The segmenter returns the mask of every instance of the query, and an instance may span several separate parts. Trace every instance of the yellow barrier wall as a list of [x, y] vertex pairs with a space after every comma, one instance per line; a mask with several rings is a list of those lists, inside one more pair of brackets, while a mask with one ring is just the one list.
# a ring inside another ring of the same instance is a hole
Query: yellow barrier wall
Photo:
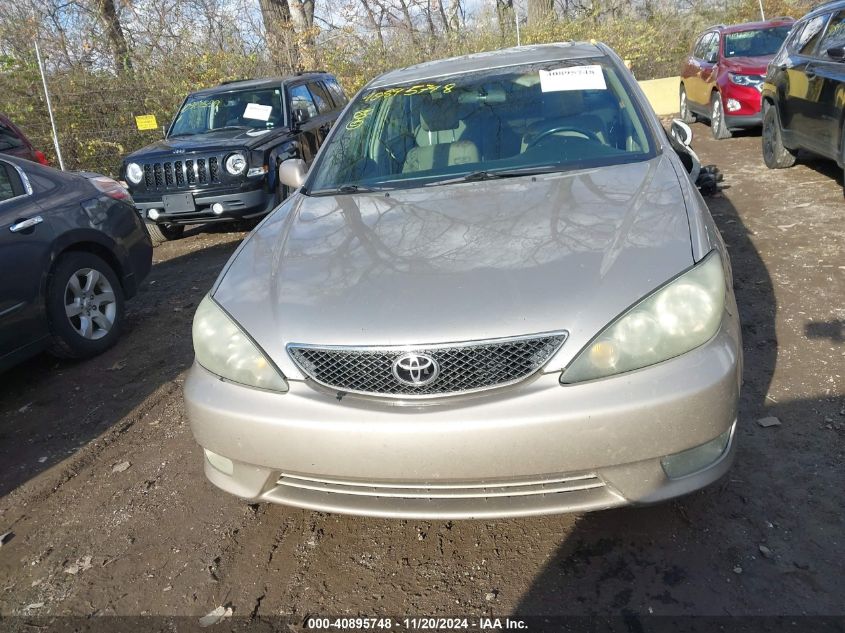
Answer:
[[679, 95], [680, 77], [670, 77], [666, 78], [640, 81], [639, 83], [646, 95], [657, 115], [666, 115], [677, 114], [679, 109]]

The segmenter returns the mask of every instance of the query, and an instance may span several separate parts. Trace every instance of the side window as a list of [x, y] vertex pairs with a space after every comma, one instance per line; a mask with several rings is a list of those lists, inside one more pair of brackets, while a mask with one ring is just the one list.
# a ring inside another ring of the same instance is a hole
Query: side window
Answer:
[[1, 122], [0, 123], [0, 151], [22, 147], [24, 144], [22, 140], [14, 130]]
[[833, 48], [840, 48], [845, 46], [845, 11], [841, 11], [833, 15], [831, 19], [826, 32], [819, 45], [819, 56], [827, 58], [827, 50]]
[[799, 54], [809, 56], [813, 55], [824, 30], [824, 27], [829, 16], [829, 13], [815, 17], [807, 22], [795, 43], [795, 49]]
[[334, 78], [329, 78], [324, 81], [325, 84], [332, 96], [335, 104], [337, 108], [340, 108], [346, 104], [348, 100], [337, 82]]
[[319, 82], [308, 83], [308, 87], [313, 97], [318, 110], [322, 114], [331, 111], [333, 108], [333, 104], [331, 99], [328, 95], [325, 90]]
[[712, 34], [708, 33], [700, 37], [695, 46], [693, 50], [693, 56], [699, 59], [703, 59], [706, 53], [707, 43], [711, 35]]
[[707, 60], [712, 60], [717, 58], [720, 44], [720, 35], [717, 33], [713, 33], [708, 41], [707, 46], [707, 50], [704, 58]]
[[289, 89], [290, 99], [290, 108], [292, 113], [299, 109], [305, 110], [311, 119], [318, 116], [318, 111], [311, 94], [306, 85], [302, 84], [293, 87]]
[[10, 165], [0, 161], [0, 203], [22, 194], [23, 190], [22, 184], [16, 170]]

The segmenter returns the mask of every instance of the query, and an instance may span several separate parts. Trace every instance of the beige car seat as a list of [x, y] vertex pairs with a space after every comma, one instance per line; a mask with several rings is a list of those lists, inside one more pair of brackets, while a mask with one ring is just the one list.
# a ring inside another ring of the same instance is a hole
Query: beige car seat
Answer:
[[460, 137], [466, 126], [460, 121], [456, 103], [449, 99], [442, 98], [437, 100], [431, 99], [420, 108], [420, 125], [415, 136], [417, 145], [408, 152], [403, 167], [403, 173], [424, 171], [451, 166], [479, 162], [479, 154], [476, 144], [468, 140], [461, 140]]

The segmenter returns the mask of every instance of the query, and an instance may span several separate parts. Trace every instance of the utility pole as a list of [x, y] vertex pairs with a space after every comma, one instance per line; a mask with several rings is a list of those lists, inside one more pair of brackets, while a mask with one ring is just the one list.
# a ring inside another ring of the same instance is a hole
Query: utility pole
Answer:
[[65, 169], [58, 139], [53, 111], [45, 73], [38, 43], [37, 31], [34, 40], [36, 55], [45, 95], [46, 103], [51, 124], [53, 142], [60, 168], [63, 172]]

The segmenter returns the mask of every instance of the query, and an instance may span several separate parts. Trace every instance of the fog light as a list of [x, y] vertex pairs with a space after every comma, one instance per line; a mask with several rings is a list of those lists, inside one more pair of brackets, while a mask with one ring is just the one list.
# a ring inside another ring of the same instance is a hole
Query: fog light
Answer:
[[223, 204], [218, 202], [219, 203], [214, 203], [211, 207], [212, 210], [214, 214], [219, 215], [223, 213], [224, 209], [224, 208]]
[[670, 478], [675, 479], [690, 475], [702, 470], [716, 461], [723, 455], [729, 443], [735, 424], [730, 429], [713, 440], [691, 449], [662, 458], [661, 463], [666, 475]]
[[156, 220], [159, 217], [160, 213], [157, 209], [150, 209], [147, 213], [148, 217], [152, 220]]
[[734, 112], [741, 109], [741, 105], [736, 99], [728, 98], [726, 105], [728, 111]]
[[211, 465], [217, 470], [224, 474], [229, 475], [233, 475], [233, 462], [229, 459], [213, 452], [207, 449], [204, 449], [206, 458]]

